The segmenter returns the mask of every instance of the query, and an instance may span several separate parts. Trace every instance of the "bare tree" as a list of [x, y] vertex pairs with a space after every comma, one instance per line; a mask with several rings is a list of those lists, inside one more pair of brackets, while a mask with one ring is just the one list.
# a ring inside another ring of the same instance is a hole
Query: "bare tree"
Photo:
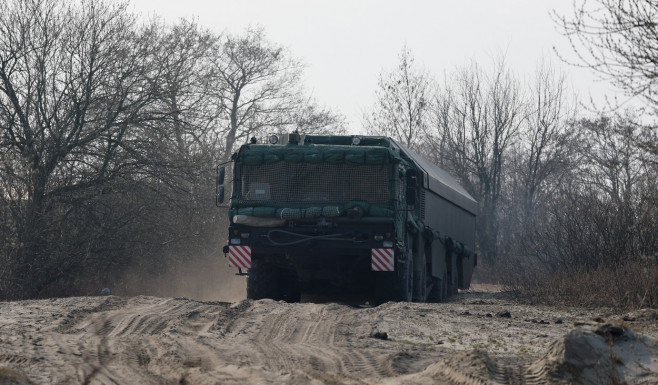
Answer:
[[152, 61], [156, 69], [151, 80], [160, 95], [159, 104], [154, 108], [163, 118], [148, 128], [153, 132], [172, 133], [172, 137], [164, 137], [160, 139], [171, 140], [175, 143], [173, 147], [179, 157], [192, 156], [204, 151], [209, 151], [206, 145], [216, 142], [213, 132], [219, 120], [217, 103], [212, 96], [219, 85], [211, 81], [214, 71], [212, 67], [214, 55], [220, 44], [220, 37], [190, 20], [179, 20], [176, 24], [166, 25], [156, 20], [149, 25], [147, 39], [157, 47], [153, 52]]
[[432, 97], [432, 81], [426, 73], [414, 67], [414, 59], [408, 49], [404, 47], [399, 57], [399, 64], [395, 71], [380, 74], [376, 93], [377, 101], [373, 112], [365, 118], [364, 124], [370, 134], [389, 136], [400, 141], [405, 145], [413, 149], [419, 149], [427, 123]]
[[643, 140], [645, 132], [632, 112], [626, 111], [625, 115], [612, 118], [603, 117], [595, 121], [582, 121], [581, 125], [585, 132], [583, 143], [584, 160], [579, 175], [579, 181], [584, 188], [592, 194], [596, 193], [601, 205], [614, 212], [614, 222], [598, 230], [603, 236], [601, 242], [606, 249], [613, 250], [630, 258], [635, 255], [649, 255], [656, 252], [656, 242], [638, 242], [639, 236], [647, 231], [655, 232], [647, 218], [656, 210], [656, 194], [654, 189], [656, 173], [655, 165], [646, 161], [652, 157], [635, 144]]
[[135, 19], [127, 13], [125, 3], [110, 4], [99, 1], [87, 2], [77, 5], [55, 0], [16, 0], [8, 3], [0, 18], [0, 123], [2, 130], [0, 141], [0, 155], [5, 193], [1, 198], [9, 208], [16, 231], [14, 263], [18, 269], [15, 274], [26, 295], [36, 295], [45, 282], [56, 280], [63, 272], [76, 267], [76, 261], [54, 263], [48, 256], [48, 245], [57, 244], [59, 227], [73, 208], [59, 204], [118, 177], [134, 167], [130, 153], [124, 145], [124, 139], [131, 136], [131, 128], [154, 117], [141, 112], [154, 100], [152, 88], [147, 79], [146, 56], [150, 48], [136, 37]]
[[650, 160], [652, 155], [635, 146], [645, 133], [633, 112], [627, 111], [624, 118], [602, 116], [595, 120], [583, 119], [573, 123], [572, 129], [579, 133], [576, 150], [579, 154], [574, 169], [556, 187], [547, 199], [547, 210], [543, 221], [535, 222], [529, 232], [529, 240], [533, 245], [533, 254], [550, 270], [571, 271], [578, 268], [590, 270], [603, 266], [641, 261], [645, 258], [655, 257], [657, 249], [655, 213], [658, 201], [656, 193], [655, 165]]
[[569, 39], [573, 50], [577, 55], [582, 65], [613, 81], [616, 85], [634, 95], [641, 95], [654, 105], [658, 103], [656, 91], [658, 75], [658, 28], [655, 21], [658, 16], [658, 5], [655, 1], [639, 0], [620, 1], [612, 0], [598, 0], [590, 1], [584, 0], [575, 4], [572, 17], [554, 14], [557, 23]]
[[454, 173], [480, 203], [481, 213], [478, 223], [479, 246], [487, 262], [494, 264], [497, 258], [498, 226], [496, 218], [504, 182], [505, 162], [507, 152], [518, 137], [520, 126], [523, 121], [523, 100], [518, 82], [506, 68], [501, 60], [490, 74], [486, 74], [478, 65], [474, 64], [452, 76], [453, 82], [448, 81], [436, 104], [435, 125], [430, 133], [436, 147], [435, 152], [441, 151], [450, 157], [443, 156], [444, 167]]
[[151, 262], [160, 269], [165, 270], [184, 255], [188, 261], [200, 255], [219, 248], [216, 237], [207, 236], [209, 232], [217, 232], [220, 215], [209, 207], [213, 200], [215, 167], [222, 155], [220, 151], [222, 138], [215, 128], [220, 121], [215, 95], [218, 85], [213, 82], [213, 63], [216, 52], [220, 45], [220, 36], [200, 26], [194, 20], [179, 20], [174, 25], [155, 20], [148, 24], [144, 36], [154, 48], [148, 60], [152, 67], [149, 78], [158, 100], [148, 109], [159, 119], [142, 123], [135, 131], [139, 135], [131, 139], [141, 164], [140, 173], [148, 177], [141, 181], [151, 189], [136, 199], [152, 212], [141, 214], [145, 220], [142, 225], [152, 235], [141, 238], [152, 244], [150, 253], [142, 256], [141, 260]]
[[523, 158], [517, 169], [518, 178], [522, 192], [522, 202], [523, 212], [522, 217], [526, 218], [532, 214], [539, 194], [549, 194], [556, 183], [550, 184], [549, 180], [559, 174], [573, 160], [569, 159], [573, 148], [571, 144], [574, 138], [573, 131], [568, 130], [570, 122], [574, 121], [574, 102], [570, 103], [564, 75], [556, 72], [550, 65], [544, 62], [538, 66], [533, 82], [529, 89], [527, 104], [527, 111], [520, 135], [520, 152]]
[[630, 117], [627, 112], [626, 117], [613, 119], [605, 116], [593, 121], [587, 120], [581, 120], [579, 124], [584, 133], [582, 140], [582, 150], [584, 158], [579, 175], [579, 181], [589, 190], [604, 193], [607, 199], [624, 204], [631, 202], [635, 193], [634, 189], [637, 185], [638, 179], [645, 175], [647, 170], [642, 157], [642, 150], [634, 145], [642, 131], [641, 126]]
[[155, 20], [143, 24], [127, 11], [127, 4], [90, 0], [79, 4], [65, 0], [10, 0], [0, 16], [0, 220], [0, 297], [11, 298], [80, 293], [83, 287], [115, 279], [127, 265], [157, 272], [219, 249], [216, 233], [224, 216], [209, 208], [213, 200], [213, 172], [218, 161], [228, 158], [235, 143], [267, 129], [296, 128], [306, 131], [342, 130], [342, 118], [305, 97], [299, 82], [301, 66], [280, 48], [264, 40], [262, 31], [251, 31], [240, 37], [217, 35], [185, 19], [171, 25]]
[[529, 235], [535, 225], [542, 224], [547, 218], [549, 206], [555, 195], [559, 194], [561, 186], [568, 183], [573, 174], [573, 168], [579, 163], [578, 150], [578, 134], [573, 128], [575, 104], [568, 94], [565, 78], [561, 73], [557, 72], [547, 63], [542, 61], [528, 85], [524, 100], [524, 115], [519, 132], [518, 139], [506, 154], [506, 166], [501, 206], [497, 215], [500, 231], [499, 245], [502, 251], [501, 256], [509, 269], [524, 269], [530, 266], [546, 266], [544, 255], [537, 252], [536, 243], [531, 240]]
[[346, 124], [343, 116], [335, 113], [330, 109], [319, 105], [309, 96], [304, 104], [298, 107], [292, 117], [295, 129], [300, 132], [309, 133], [331, 133], [337, 135], [346, 134]]
[[263, 29], [249, 30], [243, 35], [239, 36], [226, 35], [223, 39], [218, 51], [214, 67], [215, 72], [213, 81], [217, 86], [217, 99], [219, 104], [221, 117], [226, 126], [221, 129], [224, 136], [224, 158], [228, 159], [232, 153], [235, 145], [240, 141], [245, 142], [252, 136], [261, 133], [263, 129], [278, 130], [291, 124], [291, 118], [298, 109], [300, 97], [299, 80], [301, 76], [302, 66], [298, 61], [290, 58], [283, 48], [266, 40]]

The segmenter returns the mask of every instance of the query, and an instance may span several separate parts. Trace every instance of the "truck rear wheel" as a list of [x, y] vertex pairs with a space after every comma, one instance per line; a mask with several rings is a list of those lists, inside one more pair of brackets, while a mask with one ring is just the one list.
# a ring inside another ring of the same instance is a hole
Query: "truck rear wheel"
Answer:
[[447, 298], [447, 275], [444, 271], [444, 275], [443, 279], [433, 278], [433, 285], [429, 293], [428, 300], [430, 302], [440, 302]]
[[447, 295], [449, 296], [458, 294], [458, 279], [457, 262], [456, 257], [453, 253], [451, 256], [451, 265], [450, 276], [448, 281], [447, 290]]
[[413, 266], [413, 258], [409, 255], [405, 264], [402, 269], [401, 274], [397, 277], [395, 288], [395, 300], [405, 302], [411, 302], [413, 298], [414, 281], [413, 280], [414, 275]]

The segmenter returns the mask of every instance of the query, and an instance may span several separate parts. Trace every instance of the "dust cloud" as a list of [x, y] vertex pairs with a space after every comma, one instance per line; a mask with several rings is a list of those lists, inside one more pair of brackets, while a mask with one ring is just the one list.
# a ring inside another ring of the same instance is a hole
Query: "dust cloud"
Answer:
[[119, 280], [115, 288], [111, 288], [113, 294], [124, 295], [148, 295], [160, 297], [182, 297], [202, 301], [212, 301], [235, 302], [246, 298], [246, 277], [236, 275], [237, 269], [229, 268], [223, 255], [219, 253], [210, 256], [185, 260], [168, 269], [167, 273], [157, 274], [139, 272], [140, 268], [134, 269]]

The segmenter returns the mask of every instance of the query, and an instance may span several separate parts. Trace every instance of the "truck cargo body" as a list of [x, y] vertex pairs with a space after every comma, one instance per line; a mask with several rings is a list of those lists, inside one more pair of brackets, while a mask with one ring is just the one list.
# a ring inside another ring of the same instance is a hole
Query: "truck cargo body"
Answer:
[[223, 248], [230, 265], [247, 274], [247, 296], [252, 299], [269, 298], [298, 301], [302, 292], [347, 293], [357, 294], [376, 302], [395, 300], [438, 301], [461, 288], [468, 288], [476, 258], [474, 252], [476, 202], [446, 173], [388, 137], [314, 136], [307, 135], [285, 144], [250, 144], [242, 146], [233, 157], [233, 185], [229, 214], [230, 220], [228, 245]]

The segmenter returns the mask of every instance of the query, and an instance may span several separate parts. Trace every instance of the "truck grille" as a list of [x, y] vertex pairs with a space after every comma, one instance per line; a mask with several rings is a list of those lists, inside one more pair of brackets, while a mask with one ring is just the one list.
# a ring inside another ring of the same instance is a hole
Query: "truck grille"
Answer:
[[264, 203], [268, 202], [279, 203], [334, 203], [354, 201], [364, 201], [370, 203], [386, 203], [390, 201], [389, 182], [390, 165], [331, 164], [323, 163], [314, 164], [306, 163], [277, 162], [272, 164], [243, 165], [240, 171], [240, 186], [238, 198], [241, 203]]

